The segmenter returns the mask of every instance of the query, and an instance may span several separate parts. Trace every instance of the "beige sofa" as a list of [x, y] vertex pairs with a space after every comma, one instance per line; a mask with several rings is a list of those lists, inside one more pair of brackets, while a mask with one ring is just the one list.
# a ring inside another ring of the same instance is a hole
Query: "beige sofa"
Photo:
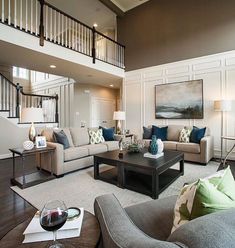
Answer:
[[[52, 158], [53, 172], [56, 176], [63, 176], [64, 174], [91, 166], [93, 166], [93, 155], [100, 153], [119, 149], [119, 141], [107, 141], [103, 143], [97, 144], [90, 144], [88, 132], [88, 128], [63, 128], [63, 132], [64, 131], [68, 139], [70, 147], [64, 150], [63, 145], [54, 142], [53, 133], [53, 129], [46, 129], [42, 130], [41, 135], [45, 136], [47, 141], [47, 145], [56, 148]], [[50, 156], [45, 154], [41, 159], [42, 168], [50, 172]]]
[[179, 138], [180, 132], [184, 127], [183, 125], [168, 125], [167, 136], [167, 141], [164, 141], [164, 149], [169, 150], [176, 150], [184, 152], [184, 157], [186, 161], [197, 162], [197, 163], [206, 164], [212, 159], [214, 155], [214, 151], [213, 138], [210, 134], [209, 128], [206, 128], [206, 132], [205, 135], [206, 136], [201, 139], [200, 144], [194, 143], [183, 143], [179, 142]]

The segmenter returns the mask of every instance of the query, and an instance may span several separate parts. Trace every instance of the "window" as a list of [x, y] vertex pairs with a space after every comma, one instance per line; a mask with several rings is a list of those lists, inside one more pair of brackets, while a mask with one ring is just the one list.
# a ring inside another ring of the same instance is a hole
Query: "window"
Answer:
[[15, 77], [25, 79], [29, 79], [29, 71], [26, 69], [25, 68], [13, 67], [13, 77]]

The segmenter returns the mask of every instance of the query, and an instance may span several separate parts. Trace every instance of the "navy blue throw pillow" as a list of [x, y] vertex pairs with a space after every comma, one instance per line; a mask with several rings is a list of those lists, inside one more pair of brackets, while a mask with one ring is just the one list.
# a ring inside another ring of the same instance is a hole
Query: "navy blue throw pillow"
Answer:
[[114, 137], [115, 127], [109, 128], [105, 128], [100, 126], [99, 128], [102, 129], [103, 136], [106, 142], [107, 141], [114, 141]]
[[62, 129], [60, 132], [53, 132], [53, 135], [56, 142], [63, 145], [64, 149], [66, 149], [70, 147], [68, 139], [66, 135]]
[[160, 140], [165, 141], [167, 140], [167, 132], [168, 126], [164, 127], [158, 127], [153, 125], [152, 128], [152, 135], [156, 135], [157, 140], [158, 139], [162, 139]]
[[152, 137], [152, 126], [151, 128], [145, 127], [143, 125], [143, 139], [151, 139]]
[[203, 128], [200, 129], [194, 126], [193, 125], [193, 129], [190, 135], [190, 142], [196, 143], [200, 143], [201, 139], [205, 136], [206, 128], [207, 127]]

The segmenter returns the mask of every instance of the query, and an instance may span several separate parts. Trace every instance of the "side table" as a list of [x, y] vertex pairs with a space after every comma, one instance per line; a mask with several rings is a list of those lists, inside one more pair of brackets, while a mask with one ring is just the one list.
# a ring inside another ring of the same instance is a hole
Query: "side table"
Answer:
[[[22, 148], [20, 148], [8, 149], [12, 152], [13, 156], [13, 178], [11, 179], [11, 183], [18, 186], [23, 189], [40, 183], [43, 182], [54, 179], [56, 177], [53, 175], [52, 164], [52, 154], [55, 150], [55, 147], [35, 148], [35, 147], [31, 150], [25, 150]], [[36, 172], [29, 174], [26, 175], [25, 170], [25, 166], [24, 161], [25, 163], [25, 157], [30, 156], [32, 155], [39, 155], [39, 163], [40, 169]], [[44, 153], [49, 153], [50, 155], [51, 173], [41, 170], [41, 155]], [[20, 156], [21, 160], [22, 170], [22, 176], [18, 177], [16, 177], [15, 169], [16, 165], [16, 155]]]
[[[228, 152], [225, 157], [224, 160], [222, 158], [222, 154], [221, 156], [221, 164], [223, 164], [223, 169], [224, 167], [225, 169], [226, 160], [227, 160], [229, 156], [232, 152], [235, 147], [235, 137], [231, 136], [222, 136], [221, 139], [224, 140], [222, 139], [227, 140], [234, 141], [234, 145], [232, 147]], [[223, 147], [222, 150], [223, 152]], [[223, 161], [223, 163], [222, 162]]]
[[[85, 211], [82, 226], [80, 237], [74, 238], [58, 240], [66, 246], [67, 244], [69, 248], [70, 246], [82, 248], [94, 248], [98, 246], [98, 244], [100, 237], [100, 229], [98, 221], [95, 216], [87, 211]], [[24, 237], [23, 233], [26, 228], [31, 220], [32, 219], [29, 219], [25, 221], [18, 225], [6, 234], [0, 241], [0, 247], [9, 248], [17, 247], [18, 248], [43, 248], [48, 247], [51, 242], [52, 241], [37, 242], [33, 243], [29, 243], [23, 244]]]

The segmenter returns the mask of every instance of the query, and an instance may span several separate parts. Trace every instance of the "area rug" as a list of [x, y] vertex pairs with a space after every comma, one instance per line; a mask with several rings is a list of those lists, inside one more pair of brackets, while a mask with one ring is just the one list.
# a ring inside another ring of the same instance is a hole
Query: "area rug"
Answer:
[[[10, 188], [31, 204], [38, 209], [42, 209], [43, 205], [47, 202], [53, 199], [62, 199], [68, 207], [74, 206], [79, 207], [83, 207], [87, 210], [93, 213], [93, 208], [95, 197], [106, 194], [114, 194], [123, 206], [124, 207], [143, 202], [151, 200], [151, 197], [125, 189], [118, 188], [117, 186], [97, 180], [93, 180], [93, 169], [89, 168], [66, 175], [62, 178], [60, 178], [37, 185], [23, 190], [15, 186]], [[196, 181], [198, 178], [202, 178], [212, 174], [217, 171], [219, 164], [215, 162], [211, 162], [206, 166], [204, 166], [195, 164], [185, 163], [185, 174], [179, 178], [163, 192], [160, 194], [159, 198], [162, 198], [173, 195], [177, 195], [184, 184], [185, 183]], [[106, 170], [106, 167], [102, 168]]]

